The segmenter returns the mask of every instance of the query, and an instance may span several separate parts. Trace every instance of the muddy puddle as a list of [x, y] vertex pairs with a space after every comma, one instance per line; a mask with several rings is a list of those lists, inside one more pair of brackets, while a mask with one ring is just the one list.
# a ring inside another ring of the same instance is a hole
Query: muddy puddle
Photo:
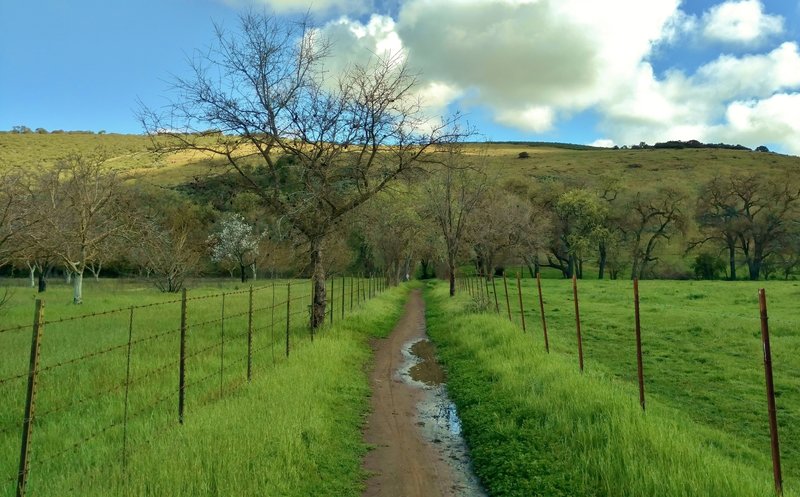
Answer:
[[447, 461], [454, 471], [458, 495], [468, 497], [483, 497], [487, 495], [472, 470], [467, 446], [461, 435], [461, 423], [455, 405], [450, 399], [447, 392], [445, 372], [436, 360], [434, 346], [428, 339], [413, 339], [404, 345], [402, 351], [405, 359], [403, 367], [398, 371], [400, 378], [407, 383], [423, 390], [424, 394], [423, 399], [417, 406], [417, 424], [424, 438], [434, 444], [442, 461]]

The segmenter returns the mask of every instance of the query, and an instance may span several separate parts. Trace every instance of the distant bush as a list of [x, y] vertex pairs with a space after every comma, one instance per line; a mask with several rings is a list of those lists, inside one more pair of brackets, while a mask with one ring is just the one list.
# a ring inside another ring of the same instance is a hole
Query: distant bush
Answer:
[[526, 159], [530, 158], [530, 154], [528, 152], [524, 151], [518, 154], [518, 159]]
[[703, 252], [697, 256], [691, 266], [697, 279], [706, 280], [714, 280], [718, 279], [720, 274], [725, 270], [725, 262], [717, 256], [707, 252]]
[[770, 152], [770, 151], [766, 146], [762, 145], [760, 146], [759, 146], [754, 150], [757, 152]]

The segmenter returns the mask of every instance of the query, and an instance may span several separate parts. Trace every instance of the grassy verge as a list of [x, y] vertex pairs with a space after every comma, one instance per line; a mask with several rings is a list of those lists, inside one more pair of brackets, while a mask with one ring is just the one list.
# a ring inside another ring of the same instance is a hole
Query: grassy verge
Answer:
[[[136, 409], [132, 398], [132, 412], [142, 413], [128, 423], [127, 434], [117, 425], [64, 454], [53, 448], [75, 438], [75, 433], [93, 433], [93, 415], [108, 423], [108, 412], [83, 413], [72, 407], [66, 418], [40, 419], [34, 437], [33, 461], [28, 496], [82, 495], [89, 496], [121, 495], [140, 496], [250, 495], [291, 496], [322, 495], [337, 496], [360, 495], [362, 476], [360, 465], [365, 448], [361, 438], [361, 426], [369, 392], [365, 366], [371, 357], [366, 338], [389, 333], [402, 310], [408, 289], [400, 288], [388, 291], [349, 313], [347, 318], [326, 329], [312, 341], [293, 338], [291, 355], [287, 360], [279, 347], [276, 359], [271, 359], [269, 346], [256, 358], [252, 383], [238, 388], [228, 388], [231, 381], [243, 382], [243, 363], [225, 358], [225, 393], [220, 397], [213, 393], [222, 377], [212, 377], [202, 391], [187, 389], [187, 416], [184, 426], [176, 425], [173, 394], [163, 406]], [[118, 397], [105, 402], [116, 420], [121, 403]], [[12, 483], [2, 482], [0, 495], [14, 495]], [[177, 378], [171, 369], [164, 382], [173, 383]], [[189, 384], [201, 374], [197, 372], [188, 376]], [[123, 438], [128, 438], [123, 462]], [[91, 371], [80, 374], [95, 378]]]
[[724, 431], [698, 424], [672, 406], [650, 398], [647, 415], [641, 414], [634, 385], [617, 380], [599, 368], [580, 375], [571, 357], [556, 351], [548, 355], [531, 341], [531, 336], [522, 334], [520, 328], [499, 316], [469, 313], [467, 298], [448, 299], [442, 285], [428, 290], [428, 330], [448, 371], [448, 388], [459, 409], [475, 469], [492, 496], [561, 496], [584, 495], [613, 496], [773, 496], [768, 455], [752, 451], [740, 440]]

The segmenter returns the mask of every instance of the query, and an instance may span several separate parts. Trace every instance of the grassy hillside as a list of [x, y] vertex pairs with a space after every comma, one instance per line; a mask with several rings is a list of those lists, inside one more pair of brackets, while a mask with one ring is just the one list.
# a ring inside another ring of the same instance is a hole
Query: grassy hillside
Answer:
[[[488, 144], [484, 146], [474, 146], [467, 148], [472, 154], [484, 153], [486, 165], [502, 179], [551, 179], [574, 183], [594, 184], [598, 175], [621, 179], [622, 184], [634, 188], [646, 187], [666, 181], [675, 182], [686, 186], [697, 185], [718, 175], [755, 172], [773, 177], [780, 177], [785, 174], [796, 174], [800, 172], [800, 157], [768, 153], [718, 149], [685, 149], [681, 150], [661, 149], [621, 150], [602, 149], [576, 150], [545, 145], [505, 144]], [[531, 156], [526, 159], [517, 158], [521, 152], [526, 152]]]
[[[490, 143], [467, 145], [467, 151], [474, 162], [484, 164], [501, 179], [555, 179], [575, 183], [594, 184], [599, 174], [621, 179], [624, 184], [634, 188], [644, 187], [665, 181], [678, 182], [687, 186], [696, 185], [717, 175], [750, 172], [756, 172], [774, 177], [800, 172], [800, 157], [769, 153], [716, 149], [674, 149], [612, 150], [562, 144], [532, 143]], [[22, 134], [0, 133], [0, 168], [16, 165], [27, 167], [52, 164], [59, 158], [71, 153], [91, 154], [101, 150], [110, 157], [110, 165], [145, 175], [148, 180], [161, 184], [176, 184], [206, 171], [220, 163], [207, 156], [189, 153], [158, 155], [150, 152], [151, 139], [143, 135], [91, 134], [70, 133], [56, 134]], [[526, 159], [518, 159], [520, 152], [526, 152], [531, 156]]]

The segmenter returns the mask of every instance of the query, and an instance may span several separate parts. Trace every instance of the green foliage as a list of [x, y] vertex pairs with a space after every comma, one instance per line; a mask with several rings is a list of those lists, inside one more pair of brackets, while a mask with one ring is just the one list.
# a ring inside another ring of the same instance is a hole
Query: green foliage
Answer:
[[692, 269], [697, 279], [708, 280], [713, 280], [718, 279], [719, 275], [725, 270], [725, 263], [717, 256], [708, 252], [703, 252], [696, 257], [692, 265]]

